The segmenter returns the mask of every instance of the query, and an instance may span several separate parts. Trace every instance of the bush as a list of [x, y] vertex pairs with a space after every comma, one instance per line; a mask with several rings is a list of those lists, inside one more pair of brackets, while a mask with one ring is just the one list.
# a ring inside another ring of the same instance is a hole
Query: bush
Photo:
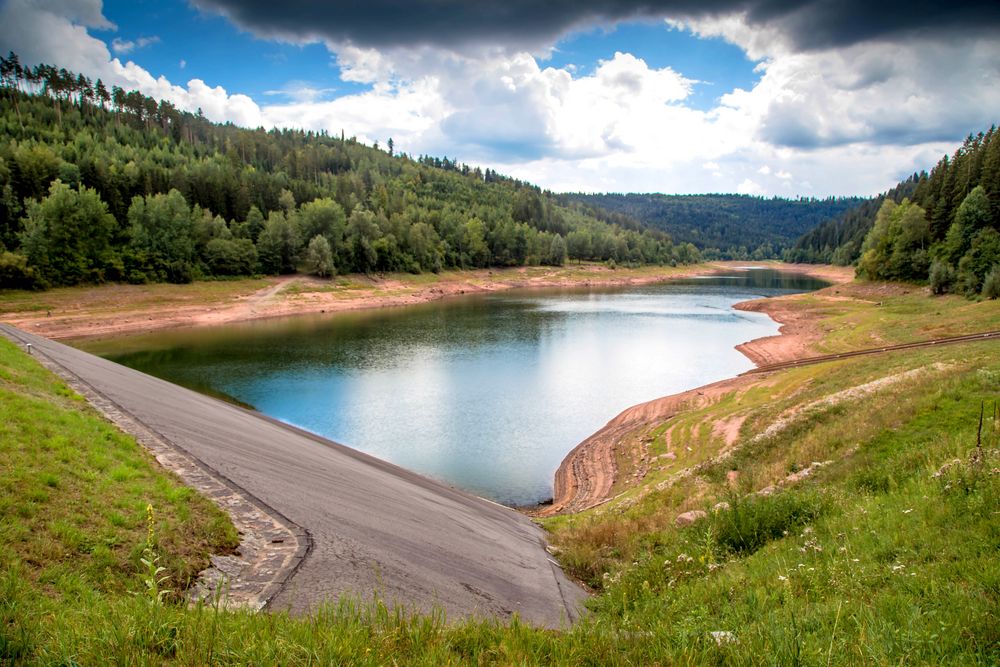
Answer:
[[929, 277], [930, 286], [934, 294], [945, 294], [952, 290], [955, 280], [955, 271], [947, 262], [935, 261], [931, 266]]
[[320, 235], [316, 235], [309, 242], [306, 254], [306, 263], [309, 271], [321, 277], [328, 277], [336, 273], [336, 268], [334, 262], [331, 247], [327, 239]]
[[216, 276], [240, 276], [253, 274], [257, 265], [257, 251], [250, 239], [226, 239], [219, 238], [208, 241], [204, 252], [205, 262], [210, 273]]
[[997, 299], [1000, 295], [1000, 265], [994, 265], [985, 278], [982, 290], [983, 297], [990, 299]]
[[784, 492], [766, 496], [734, 497], [728, 500], [731, 508], [712, 514], [711, 528], [721, 557], [729, 554], [750, 555], [771, 541], [782, 537], [790, 531], [813, 520], [821, 514], [823, 507], [822, 499], [814, 494]]
[[28, 266], [28, 260], [24, 255], [3, 251], [0, 255], [0, 287], [27, 289], [37, 289], [45, 286], [36, 274], [33, 268]]

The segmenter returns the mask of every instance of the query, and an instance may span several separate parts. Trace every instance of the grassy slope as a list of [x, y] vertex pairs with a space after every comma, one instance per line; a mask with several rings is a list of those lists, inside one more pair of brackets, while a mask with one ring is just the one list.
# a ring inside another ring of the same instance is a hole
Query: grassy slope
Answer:
[[[117, 566], [132, 572], [145, 533], [139, 508], [151, 499], [161, 520], [161, 550], [169, 555], [171, 524], [195, 498], [171, 499], [167, 482], [114, 482], [132, 469], [144, 479], [160, 480], [148, 465], [97, 464], [117, 451], [109, 439], [142, 459], [129, 441], [112, 434], [26, 357], [0, 345], [3, 398], [4, 450], [34, 452], [44, 440], [30, 434], [60, 428], [67, 414], [91, 426], [72, 426], [58, 455], [39, 457], [30, 476], [27, 463], [3, 463], [3, 574], [0, 580], [0, 659], [21, 655], [29, 661], [180, 663], [464, 663], [669, 664], [673, 663], [790, 664], [995, 664], [1000, 658], [1000, 481], [996, 431], [987, 419], [984, 461], [972, 462], [980, 403], [1000, 397], [1000, 350], [994, 341], [976, 344], [861, 358], [781, 372], [743, 393], [638, 432], [654, 455], [672, 451], [677, 459], [657, 459], [642, 483], [617, 500], [587, 513], [548, 522], [567, 566], [602, 592], [593, 602], [594, 614], [568, 633], [480, 624], [445, 625], [440, 618], [409, 618], [380, 606], [357, 609], [349, 601], [307, 620], [155, 605], [124, 592], [137, 577], [118, 577]], [[798, 297], [826, 313], [826, 329], [896, 339], [927, 328], [971, 327], [997, 318], [996, 304], [885, 293], [882, 307]], [[80, 516], [100, 517], [118, 502], [132, 508], [130, 533], [120, 530], [119, 565], [98, 564], [93, 553], [74, 545], [94, 545], [114, 525], [109, 518], [76, 527], [81, 537], [57, 554], [38, 552], [32, 543], [62, 542], [59, 523], [95, 494], [102, 499]], [[39, 493], [51, 498], [50, 476], [67, 495], [64, 508], [18, 533], [8, 532], [8, 518], [47, 511]], [[814, 461], [833, 461], [804, 480], [765, 498], [752, 494]], [[98, 572], [63, 590], [47, 582], [41, 572], [79, 562], [78, 572]], [[687, 509], [709, 509], [721, 499], [733, 506], [689, 527], [676, 529], [673, 517]], [[713, 425], [721, 419], [743, 420], [728, 459], [713, 460], [725, 445]], [[837, 393], [890, 375], [895, 381], [851, 396]], [[695, 474], [670, 482], [676, 472], [704, 462]], [[711, 631], [732, 631], [735, 642], [716, 642]], [[755, 438], [783, 416], [785, 427]], [[59, 455], [76, 457], [65, 469], [58, 466]], [[214, 523], [207, 513], [202, 524], [211, 536]]]

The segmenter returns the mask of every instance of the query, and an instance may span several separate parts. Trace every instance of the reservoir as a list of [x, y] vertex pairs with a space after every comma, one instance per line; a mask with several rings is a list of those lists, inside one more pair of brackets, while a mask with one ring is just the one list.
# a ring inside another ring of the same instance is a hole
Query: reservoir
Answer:
[[164, 332], [80, 343], [79, 347], [125, 365], [199, 391], [239, 401], [273, 417], [457, 487], [506, 504], [531, 505], [551, 498], [554, 472], [567, 452], [622, 410], [634, 404], [729, 377], [752, 368], [751, 362], [733, 348], [741, 342], [777, 333], [778, 325], [764, 314], [736, 311], [731, 306], [743, 300], [818, 289], [826, 283], [797, 275], [756, 268], [703, 278], [632, 288], [512, 291], [457, 297], [418, 306], [290, 318]]

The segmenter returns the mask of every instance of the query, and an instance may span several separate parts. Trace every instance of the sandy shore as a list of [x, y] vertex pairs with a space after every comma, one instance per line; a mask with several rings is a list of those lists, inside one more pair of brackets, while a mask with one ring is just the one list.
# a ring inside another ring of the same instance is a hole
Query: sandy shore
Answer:
[[[703, 407], [734, 391], [744, 390], [765, 379], [760, 376], [739, 376], [677, 394], [651, 400], [626, 409], [601, 429], [582, 442], [565, 457], [555, 475], [553, 503], [530, 513], [540, 517], [581, 511], [601, 504], [611, 498], [619, 475], [618, 462], [620, 457], [629, 457], [641, 466], [642, 454], [634, 452], [631, 441], [638, 430], [664, 422], [685, 410]], [[736, 348], [759, 366], [808, 356], [813, 352], [812, 346], [823, 337], [814, 314], [791, 307], [786, 296], [736, 303], [736, 309], [766, 313], [781, 325], [778, 335], [757, 339], [740, 345]], [[853, 280], [853, 269], [844, 267], [785, 264], [771, 268], [810, 275], [831, 282], [832, 286], [820, 291], [821, 294], [835, 290], [836, 286]], [[718, 430], [725, 431], [730, 425], [717, 424]]]
[[[693, 266], [632, 269], [611, 269], [602, 265], [587, 265], [548, 269], [539, 267], [448, 272], [436, 277], [390, 276], [383, 278], [352, 276], [345, 278], [347, 285], [300, 275], [267, 279], [264, 287], [241, 292], [237, 286], [231, 292], [204, 297], [197, 294], [198, 286], [150, 286], [112, 285], [39, 293], [39, 303], [55, 302], [54, 307], [13, 309], [0, 301], [0, 320], [51, 339], [60, 340], [90, 337], [111, 337], [172, 328], [206, 326], [307, 314], [329, 313], [420, 304], [458, 295], [495, 292], [510, 289], [637, 286], [722, 271], [752, 264], [736, 262], [718, 262]], [[784, 270], [799, 270], [795, 266], [772, 263], [754, 264]]]

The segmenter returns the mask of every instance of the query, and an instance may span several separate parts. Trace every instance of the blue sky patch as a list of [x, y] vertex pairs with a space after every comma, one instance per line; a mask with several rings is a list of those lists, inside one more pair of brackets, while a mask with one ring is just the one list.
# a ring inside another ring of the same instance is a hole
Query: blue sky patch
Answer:
[[663, 21], [646, 21], [621, 24], [610, 30], [598, 28], [574, 34], [558, 43], [550, 60], [539, 64], [560, 68], [571, 64], [577, 67], [576, 76], [592, 74], [600, 60], [610, 60], [617, 51], [628, 53], [644, 60], [651, 68], [658, 69], [669, 67], [689, 79], [698, 80], [685, 104], [703, 111], [716, 107], [721, 96], [737, 88], [750, 89], [759, 81], [760, 74], [753, 71], [757, 64], [749, 59], [741, 49], [718, 38], [701, 39], [686, 31], [672, 29]]
[[201, 79], [210, 86], [223, 86], [230, 94], [239, 93], [248, 95], [260, 104], [282, 103], [292, 100], [291, 96], [273, 93], [291, 88], [290, 82], [320, 90], [324, 99], [362, 92], [370, 86], [340, 80], [340, 71], [333, 57], [322, 43], [299, 45], [259, 39], [235, 27], [224, 17], [202, 13], [183, 2], [158, 2], [150, 0], [107, 0], [104, 6], [104, 15], [119, 27], [117, 31], [95, 32], [95, 36], [103, 37], [111, 50], [113, 40], [134, 41], [143, 37], [159, 37], [158, 41], [126, 53], [114, 54], [124, 62], [131, 60], [156, 76], [164, 75], [171, 81], [182, 85], [194, 78]]

